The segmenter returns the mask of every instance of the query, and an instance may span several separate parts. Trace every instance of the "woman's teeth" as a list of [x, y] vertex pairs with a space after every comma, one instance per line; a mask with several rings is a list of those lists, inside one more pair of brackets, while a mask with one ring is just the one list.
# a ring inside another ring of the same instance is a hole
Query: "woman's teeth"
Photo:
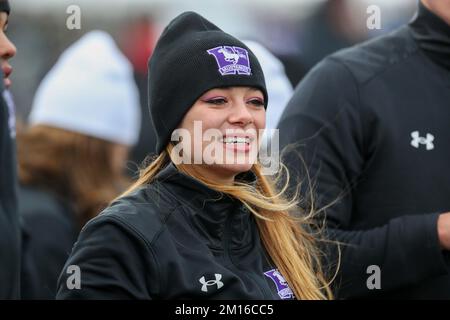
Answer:
[[223, 138], [222, 141], [224, 143], [230, 144], [243, 143], [250, 144], [251, 140], [250, 138], [246, 137], [225, 137], [227, 138]]

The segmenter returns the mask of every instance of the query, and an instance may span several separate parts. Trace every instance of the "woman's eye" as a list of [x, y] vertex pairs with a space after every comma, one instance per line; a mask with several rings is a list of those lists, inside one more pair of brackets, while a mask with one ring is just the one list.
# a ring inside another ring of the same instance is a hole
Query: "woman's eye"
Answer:
[[262, 106], [264, 106], [264, 102], [262, 100], [258, 99], [252, 99], [247, 102], [249, 103], [259, 107]]
[[216, 99], [212, 99], [205, 101], [208, 103], [216, 105], [221, 105], [226, 103], [227, 102], [226, 99], [222, 98], [214, 98]]

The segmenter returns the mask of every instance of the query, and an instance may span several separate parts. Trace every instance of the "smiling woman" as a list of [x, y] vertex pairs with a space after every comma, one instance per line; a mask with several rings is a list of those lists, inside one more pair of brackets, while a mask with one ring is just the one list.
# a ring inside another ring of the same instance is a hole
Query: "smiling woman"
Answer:
[[[261, 90], [248, 87], [229, 87], [209, 90], [198, 99], [185, 115], [179, 127], [187, 130], [191, 137], [191, 145], [186, 147], [192, 151], [190, 163], [194, 163], [194, 159], [196, 151], [195, 145], [201, 145], [201, 150], [197, 150], [204, 156], [201, 163], [196, 166], [197, 172], [206, 178], [214, 179], [218, 183], [232, 185], [237, 174], [250, 170], [253, 164], [250, 155], [258, 152], [260, 137], [255, 134], [262, 131], [265, 127], [265, 109], [264, 96]], [[201, 122], [203, 131], [214, 129], [217, 134], [213, 142], [205, 141], [201, 135], [195, 135], [195, 121]], [[212, 155], [213, 159], [208, 159], [204, 151], [209, 147], [217, 151]]]
[[[256, 132], [264, 128], [267, 103], [267, 92], [263, 72], [256, 57], [245, 44], [221, 30], [203, 17], [193, 12], [186, 12], [177, 17], [167, 26], [157, 44], [149, 64], [149, 107], [157, 138], [157, 156], [142, 172], [136, 183], [84, 228], [60, 277], [57, 298], [62, 299], [81, 298], [116, 299], [326, 299], [332, 296], [320, 266], [320, 260], [313, 236], [306, 231], [310, 221], [309, 217], [299, 215], [295, 200], [286, 199], [284, 189], [278, 190], [272, 180], [262, 174], [260, 164], [251, 162], [247, 156], [252, 150], [257, 153], [260, 137]], [[183, 130], [190, 136], [196, 136], [196, 125], [199, 121], [205, 131], [214, 130], [212, 141], [206, 142], [193, 139], [171, 140], [174, 130]], [[68, 275], [66, 271], [72, 265], [78, 265], [81, 271], [81, 290], [71, 290], [67, 287]], [[222, 161], [220, 157], [208, 164], [203, 152], [212, 145], [225, 154], [243, 161], [237, 162]], [[195, 151], [187, 157], [188, 163], [175, 163], [173, 151], [179, 143]], [[200, 163], [192, 161], [196, 156], [200, 158]]]

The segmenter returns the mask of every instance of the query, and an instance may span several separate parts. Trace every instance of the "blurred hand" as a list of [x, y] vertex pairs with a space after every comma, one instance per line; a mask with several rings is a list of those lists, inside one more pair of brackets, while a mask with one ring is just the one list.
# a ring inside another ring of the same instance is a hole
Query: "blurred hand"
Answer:
[[448, 212], [440, 215], [438, 219], [437, 225], [438, 231], [438, 236], [440, 243], [441, 247], [445, 250], [450, 250], [450, 212]]

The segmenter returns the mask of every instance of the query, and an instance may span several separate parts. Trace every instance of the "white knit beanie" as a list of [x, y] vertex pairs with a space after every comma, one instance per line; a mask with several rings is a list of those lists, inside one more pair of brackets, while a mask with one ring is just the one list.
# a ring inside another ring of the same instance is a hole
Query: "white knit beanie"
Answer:
[[131, 64], [119, 50], [111, 36], [103, 31], [92, 31], [85, 35], [66, 50], [60, 57], [56, 64], [45, 77], [41, 83], [36, 93], [29, 119], [30, 125], [48, 125], [129, 146], [134, 145], [138, 139], [141, 121], [141, 113], [139, 105], [139, 94], [134, 80]]

